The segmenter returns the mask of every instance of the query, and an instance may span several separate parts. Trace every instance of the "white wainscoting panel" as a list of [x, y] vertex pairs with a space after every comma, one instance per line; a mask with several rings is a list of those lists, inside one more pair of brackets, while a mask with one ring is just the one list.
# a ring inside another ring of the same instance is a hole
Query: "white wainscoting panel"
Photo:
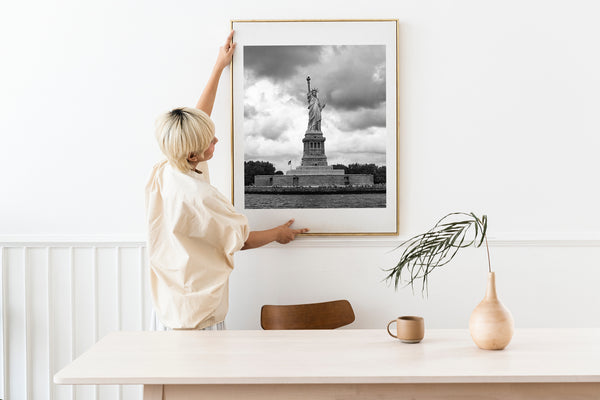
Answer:
[[[53, 375], [110, 331], [148, 329], [151, 311], [145, 243], [133, 241], [4, 241], [0, 238], [1, 285], [0, 344], [1, 362], [0, 400], [138, 400], [142, 398], [142, 386], [65, 386], [52, 384]], [[386, 322], [398, 315], [424, 315], [428, 328], [466, 327], [471, 310], [482, 298], [487, 280], [487, 260], [484, 249], [465, 250], [454, 262], [453, 268], [440, 270], [431, 282], [431, 294], [425, 298], [407, 288], [396, 292], [383, 281], [386, 274], [382, 267], [394, 265], [399, 253], [392, 250], [405, 238], [342, 238], [299, 239], [285, 246], [274, 244], [262, 249], [236, 254], [236, 270], [231, 279], [230, 309], [227, 319], [228, 329], [260, 329], [260, 307], [264, 304], [287, 304], [348, 298], [353, 305], [357, 318], [350, 328], [384, 328]], [[502, 301], [512, 311], [517, 326], [532, 328], [600, 327], [600, 295], [596, 289], [599, 278], [600, 236], [596, 233], [574, 237], [563, 235], [507, 235], [490, 239], [493, 267], [498, 271], [497, 282]]]
[[1, 317], [2, 381], [0, 385], [0, 398], [13, 400], [30, 399], [67, 400], [142, 399], [142, 386], [71, 386], [55, 385], [52, 380], [55, 373], [109, 332], [117, 330], [140, 330], [148, 328], [151, 309], [147, 280], [145, 247], [141, 243], [129, 244], [50, 244], [44, 247], [34, 243], [30, 245], [7, 245], [1, 248]]

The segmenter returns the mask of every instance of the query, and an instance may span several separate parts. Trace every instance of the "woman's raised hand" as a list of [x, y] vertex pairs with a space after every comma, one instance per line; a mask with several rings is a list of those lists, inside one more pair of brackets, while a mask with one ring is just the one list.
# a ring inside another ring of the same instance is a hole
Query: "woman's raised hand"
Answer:
[[235, 50], [236, 45], [233, 41], [234, 31], [232, 30], [228, 36], [223, 46], [219, 48], [219, 51], [216, 63], [216, 66], [223, 69], [230, 64]]

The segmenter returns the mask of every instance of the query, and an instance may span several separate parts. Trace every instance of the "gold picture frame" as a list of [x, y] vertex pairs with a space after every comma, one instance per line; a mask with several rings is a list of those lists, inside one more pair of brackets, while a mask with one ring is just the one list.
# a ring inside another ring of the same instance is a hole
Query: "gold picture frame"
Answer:
[[[231, 27], [237, 47], [231, 67], [231, 117], [232, 200], [235, 206], [247, 216], [253, 230], [267, 229], [294, 217], [298, 227], [310, 227], [312, 236], [399, 235], [398, 177], [399, 153], [398, 93], [399, 66], [399, 23], [397, 19], [357, 20], [231, 20]], [[306, 91], [301, 93], [298, 82], [304, 73]], [[323, 87], [323, 94], [313, 86]], [[296, 153], [289, 147], [298, 145]]]

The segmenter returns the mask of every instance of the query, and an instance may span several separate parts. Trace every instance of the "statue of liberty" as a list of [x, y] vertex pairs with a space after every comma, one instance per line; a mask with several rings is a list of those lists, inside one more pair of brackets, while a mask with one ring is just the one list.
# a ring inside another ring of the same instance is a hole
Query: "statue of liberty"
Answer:
[[326, 104], [325, 102], [321, 103], [318, 97], [318, 88], [310, 89], [310, 81], [311, 79], [309, 75], [307, 78], [308, 88], [307, 97], [309, 113], [308, 131], [312, 131], [321, 132], [321, 112], [323, 108], [325, 108]]

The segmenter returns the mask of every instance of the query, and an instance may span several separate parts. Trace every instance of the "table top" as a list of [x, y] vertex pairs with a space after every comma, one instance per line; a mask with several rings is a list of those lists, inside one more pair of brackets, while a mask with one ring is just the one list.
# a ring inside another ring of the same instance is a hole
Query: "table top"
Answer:
[[179, 331], [157, 332], [117, 332], [107, 335], [87, 351], [55, 375], [54, 382], [58, 384], [266, 384], [299, 383], [308, 384], [331, 383], [434, 383], [539, 382], [600, 382], [600, 329], [516, 329], [513, 339], [506, 349], [501, 351], [480, 350], [472, 341], [468, 330], [427, 330], [423, 341], [418, 344], [406, 344], [389, 336], [385, 330], [338, 329], [334, 330], [251, 331]]

